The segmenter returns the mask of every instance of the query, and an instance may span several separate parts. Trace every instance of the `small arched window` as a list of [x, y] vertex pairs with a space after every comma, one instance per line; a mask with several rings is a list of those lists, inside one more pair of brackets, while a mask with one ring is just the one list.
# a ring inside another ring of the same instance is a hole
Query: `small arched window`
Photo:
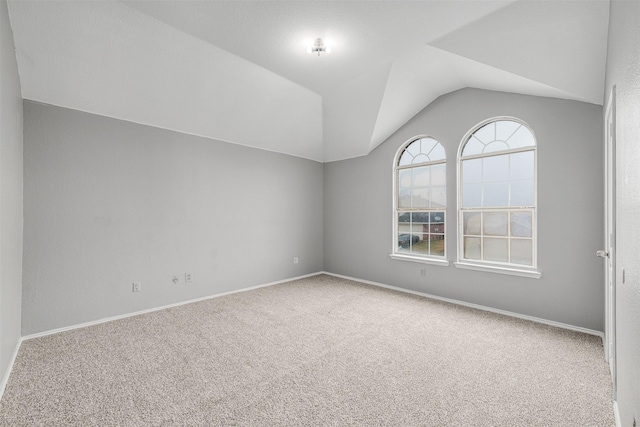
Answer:
[[512, 268], [536, 268], [536, 141], [533, 133], [525, 123], [515, 118], [501, 118], [486, 121], [472, 129], [462, 141], [459, 154], [459, 196], [458, 205], [459, 241], [458, 260], [467, 263]]
[[395, 186], [394, 193], [394, 221], [393, 254], [422, 258], [445, 258], [446, 172], [446, 157], [444, 147], [433, 137], [415, 137], [401, 147], [396, 157], [394, 167]]

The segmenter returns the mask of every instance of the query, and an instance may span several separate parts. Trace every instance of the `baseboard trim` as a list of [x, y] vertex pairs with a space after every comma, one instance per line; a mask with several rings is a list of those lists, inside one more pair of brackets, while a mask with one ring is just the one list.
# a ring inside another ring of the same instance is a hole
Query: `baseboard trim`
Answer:
[[316, 272], [310, 274], [298, 276], [245, 288], [184, 301], [124, 314], [100, 319], [69, 326], [36, 333], [27, 335], [22, 337], [21, 341], [33, 339], [64, 332], [109, 322], [126, 318], [136, 316], [166, 309], [207, 300], [237, 293], [254, 290], [275, 285], [318, 275], [323, 274], [323, 272]]
[[[322, 274], [343, 278], [361, 283], [424, 297], [476, 309], [556, 327], [598, 336], [603, 340], [604, 336], [602, 332], [558, 322], [476, 304], [402, 288], [381, 283], [325, 271], [313, 273], [285, 279], [227, 292], [216, 294], [153, 308], [101, 319], [70, 326], [28, 335], [21, 337], [16, 346], [6, 373], [4, 375], [0, 384], [0, 401], [4, 393], [18, 353], [23, 342], [27, 340], [55, 334], [81, 328], [153, 312], [233, 294], [258, 289]], [[621, 427], [619, 412], [617, 401], [613, 401], [614, 414], [617, 427]]]
[[476, 309], [530, 321], [560, 328], [597, 336], [604, 340], [604, 335], [602, 332], [581, 327], [567, 324], [508, 311], [481, 305], [439, 296], [389, 285], [381, 283], [352, 277], [328, 272], [325, 271], [324, 274], [359, 282], [366, 284], [420, 296], [445, 302]]
[[[572, 325], [517, 313], [481, 305], [412, 290], [349, 276], [323, 271], [312, 273], [227, 292], [221, 293], [138, 311], [82, 323], [23, 336], [18, 344], [14, 356], [14, 360], [21, 342], [27, 340], [55, 334], [81, 328], [131, 317], [179, 306], [237, 293], [249, 291], [318, 275], [325, 274], [379, 287], [385, 288], [463, 306], [530, 321], [560, 328], [597, 336], [604, 340], [604, 336], [602, 332]], [[8, 375], [0, 386], [4, 387]], [[5, 390], [1, 387], [0, 391]]]
[[20, 338], [16, 344], [12, 357], [5, 373], [0, 384], [0, 401], [2, 398], [7, 385], [14, 365], [20, 348], [24, 338]]

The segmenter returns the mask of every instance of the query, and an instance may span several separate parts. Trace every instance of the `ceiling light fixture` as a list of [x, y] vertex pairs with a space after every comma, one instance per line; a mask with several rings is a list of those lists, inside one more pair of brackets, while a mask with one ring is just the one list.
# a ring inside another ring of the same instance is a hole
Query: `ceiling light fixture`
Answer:
[[307, 47], [307, 52], [311, 54], [316, 53], [319, 57], [321, 53], [329, 53], [331, 52], [331, 48], [329, 46], [325, 45], [321, 38], [317, 38], [314, 42], [312, 46]]

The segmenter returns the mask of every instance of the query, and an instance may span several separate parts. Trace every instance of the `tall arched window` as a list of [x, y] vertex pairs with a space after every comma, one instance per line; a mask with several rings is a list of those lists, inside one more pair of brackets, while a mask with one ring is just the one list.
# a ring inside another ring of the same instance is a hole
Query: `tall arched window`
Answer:
[[418, 137], [409, 141], [399, 150], [395, 160], [394, 169], [395, 184], [394, 195], [394, 229], [393, 254], [419, 261], [427, 261], [432, 258], [443, 263], [445, 254], [446, 174], [446, 157], [444, 147], [432, 137]]
[[515, 118], [499, 118], [486, 121], [472, 129], [462, 141], [458, 159], [459, 183], [458, 218], [459, 232], [458, 259], [460, 263], [482, 266], [491, 266], [501, 269], [534, 270], [536, 266], [536, 141], [533, 133], [525, 123]]

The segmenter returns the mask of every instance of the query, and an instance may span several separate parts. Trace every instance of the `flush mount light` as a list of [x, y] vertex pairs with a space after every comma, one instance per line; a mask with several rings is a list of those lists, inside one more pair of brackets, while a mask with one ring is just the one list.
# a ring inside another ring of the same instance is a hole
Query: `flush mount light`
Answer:
[[307, 48], [307, 52], [311, 54], [317, 53], [318, 56], [320, 56], [320, 53], [329, 53], [331, 52], [331, 48], [329, 46], [325, 45], [322, 39], [321, 38], [317, 38], [312, 45]]

